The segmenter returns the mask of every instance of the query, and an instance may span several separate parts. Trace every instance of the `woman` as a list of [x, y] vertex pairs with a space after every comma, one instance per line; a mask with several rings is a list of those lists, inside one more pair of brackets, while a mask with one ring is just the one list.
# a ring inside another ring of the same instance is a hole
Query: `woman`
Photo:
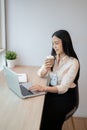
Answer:
[[[41, 77], [47, 76], [49, 74], [52, 79], [52, 73], [56, 72], [57, 82], [54, 80], [55, 82], [56, 83], [52, 82], [48, 85], [50, 86], [37, 85], [33, 85], [35, 86], [31, 87], [31, 90], [43, 91], [47, 92], [45, 99], [43, 111], [41, 123], [40, 130], [61, 130], [65, 119], [66, 114], [72, 110], [76, 104], [77, 96], [75, 95], [78, 85], [79, 73], [80, 67], [78, 58], [73, 48], [73, 47], [70, 35], [69, 34], [66, 30], [58, 30], [60, 31], [56, 31], [52, 36], [52, 51], [51, 55], [55, 58], [50, 60], [50, 59], [47, 58], [45, 61], [44, 65], [39, 69], [38, 74]], [[56, 84], [55, 85], [51, 84], [52, 83]]]

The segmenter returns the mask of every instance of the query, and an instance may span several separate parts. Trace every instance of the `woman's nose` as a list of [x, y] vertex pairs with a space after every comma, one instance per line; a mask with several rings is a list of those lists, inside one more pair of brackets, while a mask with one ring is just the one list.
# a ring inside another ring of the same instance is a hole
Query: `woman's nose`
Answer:
[[58, 48], [57, 45], [54, 45], [54, 49]]

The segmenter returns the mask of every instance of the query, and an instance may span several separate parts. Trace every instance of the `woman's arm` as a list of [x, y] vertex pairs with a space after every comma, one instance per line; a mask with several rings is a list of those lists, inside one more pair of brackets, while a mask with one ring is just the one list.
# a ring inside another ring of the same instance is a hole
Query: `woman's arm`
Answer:
[[51, 70], [46, 69], [45, 66], [46, 65], [42, 65], [40, 69], [39, 69], [37, 73], [39, 75], [37, 76], [44, 77], [48, 74], [48, 72]]
[[54, 93], [58, 93], [58, 91], [57, 87], [53, 87], [45, 86], [37, 85], [35, 85], [31, 87], [30, 86], [29, 90], [34, 91], [47, 92]]
[[30, 90], [42, 91], [54, 93], [60, 93], [60, 94], [64, 93], [71, 87], [73, 83], [79, 68], [79, 64], [77, 60], [75, 58], [72, 64], [67, 72], [63, 77], [60, 85], [54, 86], [55, 87], [45, 86], [39, 85], [35, 85], [30, 88]]
[[74, 87], [72, 86], [76, 86], [75, 85], [74, 81], [79, 69], [79, 64], [78, 60], [74, 58], [72, 61], [72, 64], [71, 65], [67, 71], [64, 75], [61, 81], [61, 84], [57, 86], [56, 86], [58, 90], [58, 93], [62, 94], [63, 93], [67, 92], [68, 89]]
[[52, 67], [54, 63], [54, 59], [46, 59], [45, 62], [38, 71], [38, 76], [42, 77], [46, 76], [51, 69], [51, 67]]

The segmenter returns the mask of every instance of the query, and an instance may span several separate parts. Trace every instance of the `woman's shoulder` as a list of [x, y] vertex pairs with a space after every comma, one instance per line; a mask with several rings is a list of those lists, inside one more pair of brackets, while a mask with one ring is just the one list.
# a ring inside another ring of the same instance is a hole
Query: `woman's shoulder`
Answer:
[[79, 63], [78, 59], [77, 59], [73, 57], [69, 57], [69, 61], [70, 60], [72, 64], [79, 65]]

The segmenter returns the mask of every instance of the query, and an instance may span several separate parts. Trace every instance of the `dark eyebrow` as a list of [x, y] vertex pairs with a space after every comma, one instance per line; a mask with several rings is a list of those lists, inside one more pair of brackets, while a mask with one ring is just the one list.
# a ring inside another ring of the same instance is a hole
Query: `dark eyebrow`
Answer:
[[57, 43], [59, 43], [59, 41], [54, 41], [56, 42], [52, 42], [52, 44]]

